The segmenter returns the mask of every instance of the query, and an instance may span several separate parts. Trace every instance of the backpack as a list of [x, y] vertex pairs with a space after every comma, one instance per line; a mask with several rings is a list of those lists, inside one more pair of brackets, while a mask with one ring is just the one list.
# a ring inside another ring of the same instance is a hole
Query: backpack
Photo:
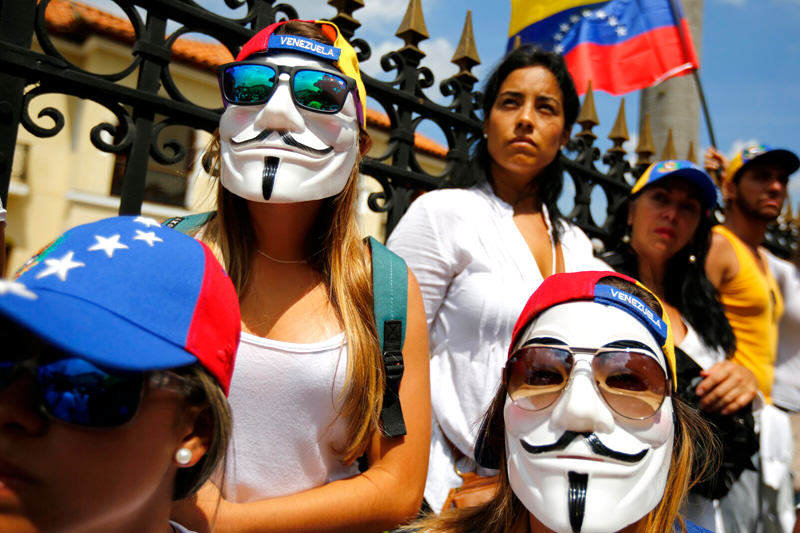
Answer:
[[[377, 333], [381, 349], [386, 379], [385, 384], [381, 417], [384, 434], [390, 438], [406, 435], [406, 430], [399, 398], [399, 388], [404, 370], [402, 350], [405, 335], [408, 272], [405, 261], [372, 237], [364, 239], [370, 247], [372, 259], [373, 307]], [[203, 213], [169, 218], [161, 224], [187, 234], [194, 233], [214, 217], [217, 213], [212, 211]]]

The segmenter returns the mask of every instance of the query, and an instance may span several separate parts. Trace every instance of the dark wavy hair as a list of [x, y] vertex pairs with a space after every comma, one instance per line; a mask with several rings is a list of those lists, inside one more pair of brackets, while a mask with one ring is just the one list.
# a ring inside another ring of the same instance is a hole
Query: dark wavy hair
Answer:
[[[485, 84], [482, 103], [483, 121], [487, 121], [502, 84], [513, 71], [524, 67], [540, 66], [549, 70], [555, 77], [562, 93], [565, 123], [564, 127], [566, 131], [571, 131], [579, 112], [580, 102], [571, 76], [561, 55], [530, 45], [523, 45], [509, 52], [493, 70]], [[557, 205], [557, 201], [563, 188], [563, 169], [559, 153], [536, 179], [536, 190], [538, 201], [548, 209], [553, 228], [556, 243], [561, 235], [561, 226], [560, 221], [563, 217]], [[490, 169], [491, 160], [486, 139], [480, 136], [474, 140], [470, 159], [466, 167], [457, 172], [446, 186], [464, 188], [492, 180]]]
[[[736, 344], [735, 337], [727, 319], [717, 291], [708, 278], [705, 271], [705, 263], [710, 243], [711, 228], [713, 224], [712, 213], [708, 212], [703, 214], [694, 235], [687, 245], [668, 260], [664, 282], [665, 299], [669, 304], [673, 305], [697, 332], [706, 345], [713, 348], [722, 348], [728, 356], [732, 355]], [[635, 278], [639, 278], [638, 257], [631, 245], [623, 241], [623, 237], [628, 231], [627, 219], [630, 206], [647, 187], [623, 202], [615, 215], [610, 231], [609, 243], [617, 243], [617, 247], [608, 253], [604, 254], [603, 259], [618, 271]], [[695, 256], [695, 262], [688, 261], [691, 255]]]

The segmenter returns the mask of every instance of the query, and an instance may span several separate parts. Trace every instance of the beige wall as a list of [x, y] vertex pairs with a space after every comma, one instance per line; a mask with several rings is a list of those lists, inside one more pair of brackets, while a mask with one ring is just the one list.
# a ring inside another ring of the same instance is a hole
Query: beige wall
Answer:
[[[43, 108], [52, 107], [62, 112], [65, 120], [64, 128], [55, 136], [48, 138], [36, 137], [23, 128], [19, 129], [7, 208], [8, 212], [6, 238], [12, 245], [6, 274], [10, 275], [33, 254], [69, 227], [117, 214], [120, 200], [110, 194], [115, 155], [98, 150], [90, 141], [90, 130], [104, 121], [116, 125], [116, 118], [108, 109], [92, 101], [64, 95], [54, 94], [35, 98], [30, 107], [30, 115], [39, 126], [48, 127], [53, 125], [49, 118], [35, 118]], [[123, 70], [132, 60], [131, 47], [96, 36], [91, 36], [79, 44], [54, 39], [60, 52], [75, 65], [91, 72], [106, 74]], [[159, 218], [212, 209], [216, 182], [203, 173], [198, 160], [188, 180], [185, 208], [144, 202], [142, 214]], [[196, 69], [180, 64], [173, 64], [170, 68], [174, 80], [184, 95], [198, 105], [213, 108], [219, 105], [218, 84], [213, 73]], [[367, 193], [380, 190], [378, 183], [370, 178], [362, 177], [359, 210], [360, 227], [364, 233], [383, 238], [386, 216], [370, 211], [366, 205]], [[374, 143], [371, 155], [385, 151], [388, 135], [385, 131], [370, 130]], [[422, 155], [419, 163], [431, 172], [442, 172], [444, 160]], [[211, 138], [206, 132], [200, 132], [196, 137], [195, 153], [200, 154]], [[118, 83], [135, 88], [136, 76], [136, 72]]]

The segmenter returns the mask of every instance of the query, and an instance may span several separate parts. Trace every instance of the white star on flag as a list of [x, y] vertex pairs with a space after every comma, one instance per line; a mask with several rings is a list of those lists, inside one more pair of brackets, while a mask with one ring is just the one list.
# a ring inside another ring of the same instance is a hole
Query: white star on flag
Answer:
[[43, 262], [48, 266], [35, 277], [38, 279], [54, 274], [58, 276], [61, 281], [66, 281], [68, 272], [72, 269], [85, 266], [85, 264], [77, 261], [73, 261], [74, 251], [70, 251], [59, 259], [47, 259]]
[[554, 40], [557, 41], [561, 41], [563, 38], [564, 37], [563, 34], [559, 33], [554, 35]]
[[596, 13], [596, 17], [599, 19], [604, 19], [608, 16], [607, 15], [604, 10], [598, 10]]
[[617, 25], [618, 23], [618, 19], [615, 17], [611, 16], [608, 20], [608, 24], [613, 27]]
[[33, 292], [27, 289], [27, 287], [22, 283], [13, 281], [0, 279], [0, 295], [13, 294], [27, 299], [34, 300], [39, 297]]
[[97, 243], [90, 247], [89, 247], [87, 251], [96, 251], [101, 250], [105, 252], [110, 259], [113, 255], [115, 250], [122, 249], [128, 249], [128, 246], [119, 242], [121, 235], [117, 234], [110, 237], [106, 237], [95, 235]]
[[616, 32], [618, 36], [624, 36], [627, 34], [627, 30], [624, 26], [620, 26], [616, 28]]
[[132, 240], [140, 240], [144, 241], [148, 243], [150, 247], [153, 247], [155, 242], [163, 242], [163, 240], [155, 235], [155, 232], [145, 232], [140, 230], [136, 230], [136, 235]]
[[573, 24], [578, 22], [580, 20], [580, 16], [576, 14], [570, 17], [570, 20]]
[[563, 33], [566, 33], [568, 30], [569, 32], [570, 27], [568, 24], [564, 23], [563, 23], [559, 26], [559, 30]]
[[160, 226], [160, 224], [155, 220], [151, 218], [139, 216], [133, 221], [143, 224], [147, 227], [155, 226], [156, 227]]
[[592, 14], [592, 11], [589, 9], [584, 9], [582, 12], [582, 16], [585, 18], [589, 18]]
[[559, 54], [563, 53], [564, 49], [564, 46], [560, 44], [554, 47], [554, 51]]

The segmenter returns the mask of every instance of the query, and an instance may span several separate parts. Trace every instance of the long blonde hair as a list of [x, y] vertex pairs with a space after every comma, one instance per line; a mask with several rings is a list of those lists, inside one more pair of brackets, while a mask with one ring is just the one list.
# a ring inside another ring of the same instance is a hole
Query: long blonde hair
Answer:
[[[308, 245], [315, 250], [308, 263], [320, 273], [327, 288], [331, 305], [343, 327], [348, 347], [348, 362], [346, 384], [340, 398], [341, 408], [338, 414], [347, 421], [346, 439], [341, 449], [335, 450], [347, 464], [362, 454], [374, 432], [379, 428], [385, 378], [381, 354], [374, 321], [371, 263], [356, 223], [356, 203], [360, 156], [358, 156], [344, 190], [337, 196], [325, 199], [309, 237]], [[241, 299], [250, 282], [249, 269], [256, 245], [246, 200], [218, 185], [217, 201], [218, 213], [204, 228], [202, 238], [215, 252], [231, 278]], [[276, 33], [286, 32], [332, 44], [315, 24], [292, 20], [277, 29]], [[219, 175], [219, 136], [217, 132], [203, 160], [205, 168], [213, 175]], [[361, 129], [359, 143], [364, 146], [366, 133]]]

